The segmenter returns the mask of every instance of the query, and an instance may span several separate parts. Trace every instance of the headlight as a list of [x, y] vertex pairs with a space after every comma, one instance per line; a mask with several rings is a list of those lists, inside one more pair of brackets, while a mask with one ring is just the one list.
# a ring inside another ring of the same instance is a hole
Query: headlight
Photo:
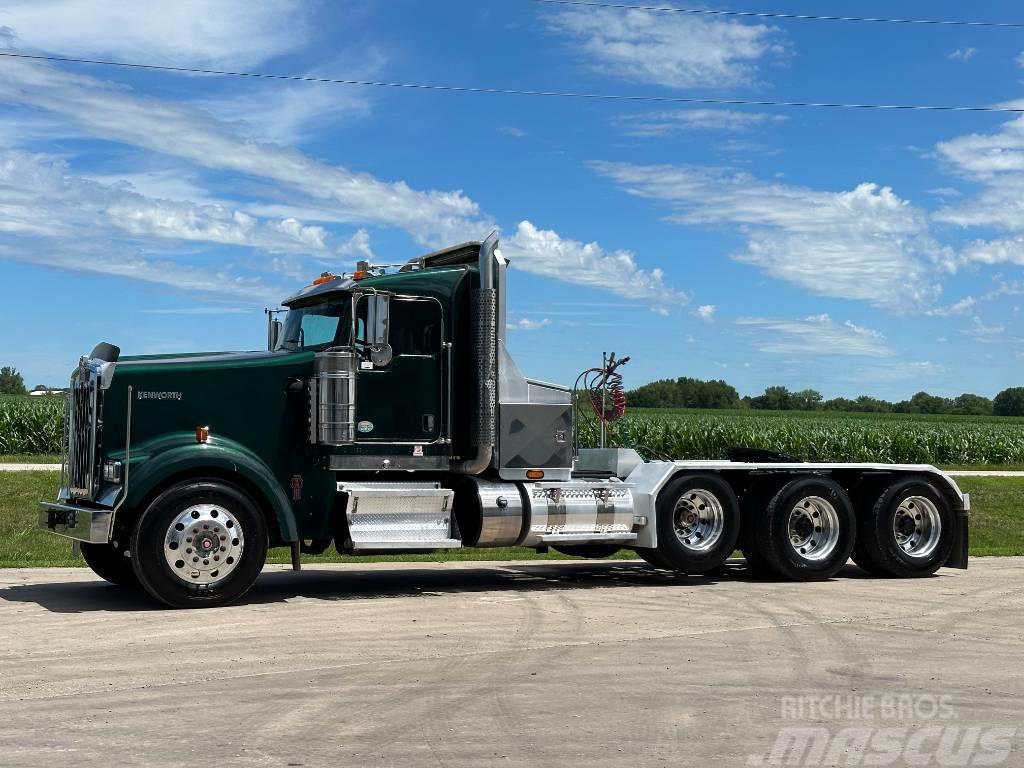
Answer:
[[102, 477], [105, 482], [114, 483], [120, 483], [122, 480], [122, 463], [119, 461], [108, 461], [103, 463], [102, 468]]

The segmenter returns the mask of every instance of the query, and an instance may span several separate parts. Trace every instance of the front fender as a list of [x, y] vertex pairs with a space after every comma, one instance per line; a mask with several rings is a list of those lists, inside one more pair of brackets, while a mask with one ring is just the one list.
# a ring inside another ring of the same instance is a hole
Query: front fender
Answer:
[[194, 474], [205, 469], [215, 469], [244, 478], [260, 492], [274, 512], [282, 539], [287, 542], [298, 541], [298, 530], [290, 502], [270, 468], [255, 454], [243, 445], [228, 438], [211, 436], [206, 443], [197, 443], [194, 433], [180, 432], [162, 436], [132, 447], [127, 474], [127, 497], [124, 502], [130, 507], [137, 507], [155, 490], [170, 478], [183, 474]]

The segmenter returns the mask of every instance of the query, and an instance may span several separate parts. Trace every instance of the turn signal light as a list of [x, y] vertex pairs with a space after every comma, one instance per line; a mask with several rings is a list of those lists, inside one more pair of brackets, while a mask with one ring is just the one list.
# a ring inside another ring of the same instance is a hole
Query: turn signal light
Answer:
[[544, 470], [532, 469], [531, 470], [527, 470], [526, 475], [527, 479], [536, 480], [543, 479], [544, 475]]
[[197, 443], [207, 443], [209, 436], [209, 426], [197, 426], [195, 430], [195, 435]]

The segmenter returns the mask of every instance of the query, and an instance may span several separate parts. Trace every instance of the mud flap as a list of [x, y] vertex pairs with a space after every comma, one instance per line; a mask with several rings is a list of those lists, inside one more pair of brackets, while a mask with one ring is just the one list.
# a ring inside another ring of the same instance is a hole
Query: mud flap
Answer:
[[946, 567], [957, 568], [966, 570], [968, 566], [969, 522], [969, 512], [966, 508], [956, 512], [954, 527], [954, 541], [950, 555], [945, 564]]

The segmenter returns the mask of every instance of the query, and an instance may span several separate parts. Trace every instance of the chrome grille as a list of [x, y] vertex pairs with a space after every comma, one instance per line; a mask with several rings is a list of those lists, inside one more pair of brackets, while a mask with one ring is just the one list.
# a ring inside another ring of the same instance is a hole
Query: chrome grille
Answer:
[[97, 374], [84, 360], [72, 376], [67, 417], [65, 424], [65, 442], [67, 447], [66, 468], [69, 496], [78, 499], [94, 499], [96, 482], [100, 387]]

